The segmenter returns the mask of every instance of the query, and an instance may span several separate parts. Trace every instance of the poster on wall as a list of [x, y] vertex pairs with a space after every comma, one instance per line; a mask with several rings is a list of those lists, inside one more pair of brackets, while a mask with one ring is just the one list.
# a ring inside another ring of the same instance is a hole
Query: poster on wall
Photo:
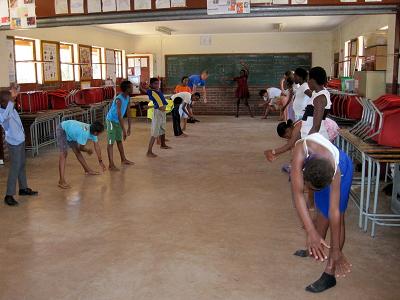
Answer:
[[79, 46], [79, 60], [81, 72], [81, 80], [88, 80], [92, 79], [92, 75], [91, 58], [91, 47], [87, 46]]
[[225, 1], [213, 0], [207, 0], [207, 14], [209, 15], [228, 14], [237, 14], [250, 13], [250, 0], [229, 0]]
[[58, 14], [68, 14], [69, 10], [68, 9], [68, 0], [55, 0], [55, 13]]
[[289, 4], [289, 0], [273, 0], [273, 4]]
[[103, 12], [109, 12], [116, 11], [116, 4], [115, 0], [102, 0], [102, 5], [103, 3], [102, 8]]
[[10, 25], [10, 29], [15, 29], [32, 28], [36, 27], [36, 11], [35, 0], [9, 0]]
[[134, 0], [134, 9], [137, 10], [146, 10], [151, 9], [151, 0]]
[[116, 82], [116, 67], [115, 54], [114, 50], [106, 49], [105, 53], [106, 69], [106, 79], [109, 79], [114, 81], [112, 82]]
[[84, 12], [84, 5], [83, 0], [70, 0], [70, 9], [72, 14], [76, 13], [79, 14], [83, 14]]
[[43, 66], [44, 81], [47, 82], [52, 82], [57, 81], [59, 80], [58, 71], [58, 64], [59, 66], [58, 57], [58, 44], [54, 43], [46, 42], [42, 42], [42, 55], [44, 63]]
[[16, 81], [16, 76], [14, 52], [14, 40], [12, 39], [7, 39], [6, 44], [7, 42], [7, 47], [8, 65], [8, 69], [9, 79], [10, 83], [15, 83]]
[[101, 0], [87, 0], [88, 13], [97, 13], [101, 12], [102, 8], [101, 7]]
[[8, 4], [8, 0], [0, 0], [0, 26], [9, 25], [10, 23], [9, 9]]
[[130, 11], [131, 9], [131, 4], [130, 0], [116, 0], [117, 2], [117, 11]]
[[291, 4], [294, 5], [304, 5], [308, 4], [308, 0], [291, 0]]
[[186, 0], [171, 0], [171, 7], [175, 8], [178, 7], [186, 7]]
[[156, 0], [156, 9], [164, 9], [169, 8], [171, 7], [170, 0]]

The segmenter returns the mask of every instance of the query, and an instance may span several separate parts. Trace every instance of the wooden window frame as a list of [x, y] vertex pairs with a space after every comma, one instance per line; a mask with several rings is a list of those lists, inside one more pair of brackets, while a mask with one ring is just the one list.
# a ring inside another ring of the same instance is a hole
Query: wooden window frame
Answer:
[[[74, 49], [74, 45], [69, 43], [60, 42], [59, 44], [59, 48], [60, 66], [60, 81], [63, 82], [75, 82], [76, 77], [75, 70], [75, 63], [74, 59], [75, 55]], [[70, 47], [71, 48], [72, 62], [70, 63], [63, 63], [61, 60], [61, 45], [66, 45]], [[62, 77], [61, 67], [63, 64], [66, 65], [72, 65], [73, 69], [72, 67], [73, 72], [72, 75], [73, 75], [73, 79], [71, 80], [63, 80]]]
[[[122, 79], [123, 77], [123, 51], [121, 50], [114, 50], [115, 61], [116, 73], [116, 78], [118, 79]], [[120, 64], [117, 64], [117, 60], [116, 57], [117, 53], [120, 53]], [[117, 76], [118, 72], [117, 71], [118, 67], [121, 75], [120, 77]]]
[[[36, 47], [36, 43], [34, 39], [12, 37], [12, 38], [14, 41], [14, 56], [15, 76], [15, 80], [17, 84], [25, 85], [34, 84], [38, 84], [38, 76], [37, 71], [38, 73], [37, 66]], [[17, 63], [24, 63], [24, 62], [28, 63], [29, 62], [33, 62], [35, 67], [35, 82], [24, 83], [20, 83], [18, 82], [18, 78]], [[23, 61], [17, 61], [15, 48], [16, 46], [16, 41], [19, 41], [17, 40], [24, 41], [29, 41], [33, 43], [32, 52], [33, 50], [33, 60]]]

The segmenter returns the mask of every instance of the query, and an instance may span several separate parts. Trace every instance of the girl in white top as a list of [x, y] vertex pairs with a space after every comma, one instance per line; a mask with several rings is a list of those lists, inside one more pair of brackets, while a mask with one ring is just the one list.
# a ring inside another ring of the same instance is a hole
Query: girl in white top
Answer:
[[[351, 189], [353, 174], [353, 164], [347, 154], [337, 148], [319, 133], [315, 133], [297, 142], [294, 150], [291, 173], [292, 189], [296, 208], [307, 234], [306, 245], [308, 249], [303, 252], [319, 261], [328, 261], [324, 272], [319, 279], [305, 289], [310, 292], [317, 293], [336, 286], [335, 276], [345, 276], [351, 271], [351, 266], [343, 254], [342, 250], [345, 242], [345, 223], [344, 219]], [[309, 213], [304, 196], [305, 186], [315, 191], [315, 202], [317, 210], [317, 215], [314, 223]], [[328, 229], [330, 229], [330, 243], [328, 244], [325, 240]]]
[[309, 101], [312, 94], [311, 90], [310, 90], [307, 82], [308, 74], [307, 70], [303, 68], [298, 68], [295, 70], [294, 79], [295, 83], [299, 86], [295, 90], [294, 98], [293, 103], [293, 108], [295, 116], [294, 122], [300, 120], [303, 116], [306, 107]]
[[326, 90], [324, 86], [327, 81], [327, 77], [326, 73], [324, 69], [320, 67], [315, 67], [310, 70], [308, 83], [310, 88], [313, 92], [312, 96], [306, 106], [304, 115], [302, 119], [303, 122], [301, 130], [301, 137], [303, 138], [310, 134], [319, 133], [329, 140], [329, 137], [325, 122], [327, 116], [332, 105], [330, 98], [330, 93]]

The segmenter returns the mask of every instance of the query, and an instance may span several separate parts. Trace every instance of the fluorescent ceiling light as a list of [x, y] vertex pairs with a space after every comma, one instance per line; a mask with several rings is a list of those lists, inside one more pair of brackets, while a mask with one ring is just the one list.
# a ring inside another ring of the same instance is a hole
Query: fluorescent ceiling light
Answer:
[[157, 26], [155, 29], [155, 30], [164, 34], [171, 35], [173, 30], [167, 27], [161, 26]]
[[389, 26], [387, 25], [379, 29], [380, 31], [384, 31], [388, 30]]

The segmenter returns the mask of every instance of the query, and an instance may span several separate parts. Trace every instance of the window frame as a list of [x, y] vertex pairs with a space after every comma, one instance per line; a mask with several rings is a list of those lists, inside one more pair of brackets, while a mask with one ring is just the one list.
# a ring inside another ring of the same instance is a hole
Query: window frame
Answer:
[[[123, 51], [121, 50], [114, 50], [115, 62], [116, 78], [118, 79], [122, 79], [124, 77], [123, 70]], [[121, 54], [120, 55], [120, 64], [117, 63], [117, 53]], [[118, 71], [117, 73], [118, 68], [121, 76], [119, 78], [118, 75]]]
[[[75, 61], [74, 56], [75, 58], [74, 48], [74, 44], [71, 43], [61, 42], [59, 44], [59, 53], [60, 71], [60, 81], [63, 82], [75, 82], [77, 75], [76, 77], [75, 70]], [[61, 60], [61, 47], [64, 46], [69, 46], [71, 50], [71, 63], [63, 63]], [[62, 65], [72, 65], [72, 75], [73, 79], [71, 80], [63, 80], [62, 75]]]
[[[36, 43], [34, 39], [25, 38], [19, 37], [11, 37], [14, 41], [14, 56], [15, 76], [15, 80], [17, 84], [22, 84], [20, 85], [29, 84], [38, 84], [38, 73], [37, 75], [38, 70], [37, 66], [36, 47]], [[22, 83], [18, 81], [18, 71], [17, 67], [18, 63], [30, 63], [28, 62], [34, 63], [34, 65], [35, 73], [34, 71], [35, 81], [33, 82], [26, 82]], [[28, 41], [32, 43], [32, 48], [33, 60], [31, 60], [17, 61], [16, 52], [17, 41]]]
[[[91, 57], [92, 75], [92, 80], [103, 80], [103, 72], [102, 70], [103, 62], [102, 47], [91, 46]], [[100, 61], [99, 63], [94, 63], [93, 60], [93, 49], [95, 49], [99, 51], [99, 55]], [[94, 65], [99, 65], [100, 67], [100, 78], [94, 78]]]

